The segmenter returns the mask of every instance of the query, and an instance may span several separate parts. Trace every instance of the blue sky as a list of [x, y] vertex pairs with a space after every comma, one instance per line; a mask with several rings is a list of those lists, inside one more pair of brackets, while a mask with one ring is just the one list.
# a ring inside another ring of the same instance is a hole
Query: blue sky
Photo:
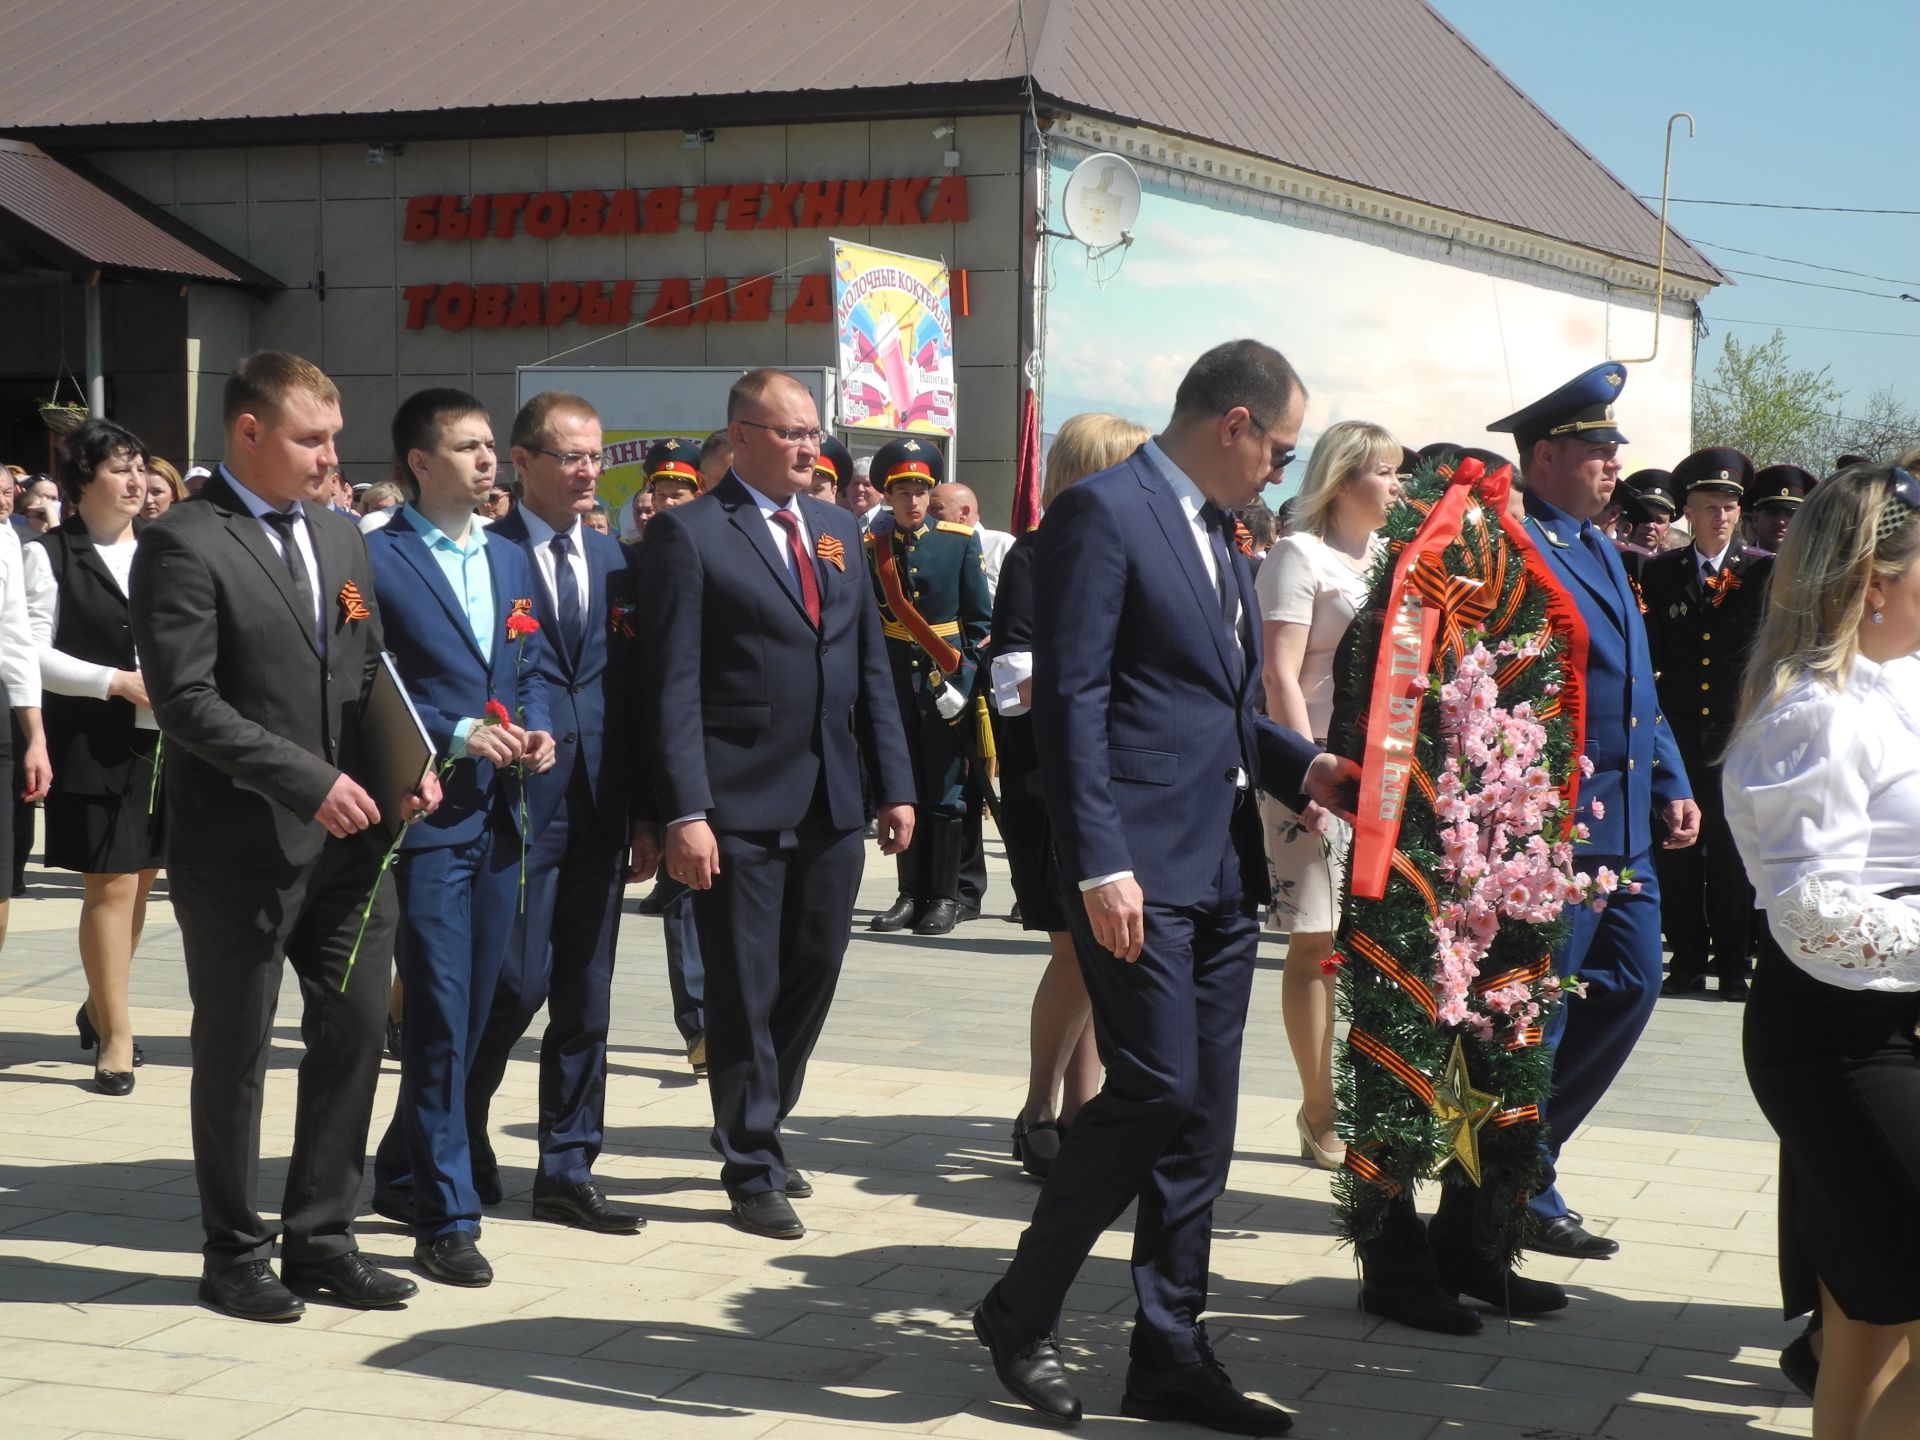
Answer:
[[[1620, 0], [1603, 7], [1542, 4], [1537, 0], [1432, 0], [1442, 15], [1565, 129], [1638, 193], [1659, 196], [1664, 122], [1672, 111], [1689, 110], [1698, 122], [1695, 139], [1675, 135], [1672, 192], [1675, 197], [1920, 210], [1920, 93], [1913, 62], [1920, 53], [1920, 7], [1911, 0], [1720, 0]], [[1712, 332], [1699, 349], [1700, 375], [1709, 377], [1725, 337], [1764, 342], [1772, 328], [1734, 321], [1779, 321], [1796, 366], [1830, 366], [1832, 378], [1852, 397], [1890, 384], [1905, 402], [1920, 408], [1920, 305], [1739, 275], [1703, 303]], [[1895, 295], [1920, 295], [1920, 216], [1877, 216], [1674, 204], [1670, 220], [1724, 270], [1732, 268]], [[1869, 279], [1732, 253], [1726, 246], [1888, 278]], [[1838, 333], [1859, 330], [1901, 332], [1896, 336]]]

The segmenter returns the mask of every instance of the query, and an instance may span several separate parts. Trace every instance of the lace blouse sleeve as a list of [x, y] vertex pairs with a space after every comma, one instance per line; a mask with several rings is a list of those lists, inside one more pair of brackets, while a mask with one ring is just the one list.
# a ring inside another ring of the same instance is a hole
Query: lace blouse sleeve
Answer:
[[1852, 695], [1834, 695], [1788, 704], [1752, 723], [1729, 755], [1722, 779], [1729, 820], [1775, 938], [1789, 958], [1814, 978], [1843, 989], [1889, 991], [1920, 990], [1920, 910], [1860, 883], [1873, 848], [1875, 817], [1869, 808], [1878, 754], [1890, 743], [1920, 743], [1920, 735], [1873, 737], [1866, 732], [1869, 721]]

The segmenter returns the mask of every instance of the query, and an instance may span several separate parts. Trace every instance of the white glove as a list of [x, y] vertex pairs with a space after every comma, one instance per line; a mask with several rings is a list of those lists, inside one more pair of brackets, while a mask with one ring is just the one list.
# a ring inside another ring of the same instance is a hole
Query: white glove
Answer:
[[933, 695], [937, 711], [942, 719], [950, 722], [960, 715], [966, 704], [966, 698], [958, 689], [949, 683], [943, 683], [942, 688]]

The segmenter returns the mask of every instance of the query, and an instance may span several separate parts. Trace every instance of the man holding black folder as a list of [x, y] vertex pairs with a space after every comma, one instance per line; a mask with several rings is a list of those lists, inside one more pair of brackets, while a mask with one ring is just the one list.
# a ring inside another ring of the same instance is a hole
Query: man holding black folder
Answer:
[[[132, 621], [153, 708], [162, 730], [172, 831], [167, 866], [193, 1000], [191, 1122], [205, 1239], [201, 1300], [246, 1320], [292, 1320], [304, 1311], [301, 1295], [330, 1297], [365, 1309], [402, 1303], [417, 1287], [364, 1261], [351, 1234], [379, 1065], [387, 986], [385, 964], [348, 962], [381, 861], [380, 806], [355, 778], [360, 716], [384, 646], [368, 555], [356, 527], [320, 503], [342, 422], [336, 386], [305, 359], [265, 352], [241, 360], [225, 385], [226, 459], [194, 502], [177, 506], [143, 532], [130, 579]], [[294, 1139], [281, 1211], [283, 1268], [276, 1278], [270, 1262], [277, 1229], [257, 1213], [260, 1117], [283, 956], [294, 965], [304, 997], [303, 1039]], [[380, 885], [361, 944], [362, 959], [389, 955], [396, 910], [390, 885]], [[429, 775], [411, 798], [421, 812], [438, 805], [438, 785]]]

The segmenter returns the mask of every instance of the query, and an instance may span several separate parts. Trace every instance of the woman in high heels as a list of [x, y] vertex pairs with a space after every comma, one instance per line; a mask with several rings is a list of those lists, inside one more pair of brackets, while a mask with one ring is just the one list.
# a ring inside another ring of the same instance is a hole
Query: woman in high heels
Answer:
[[[1276, 541], [1257, 573], [1255, 586], [1263, 618], [1264, 683], [1268, 714], [1275, 721], [1324, 745], [1334, 698], [1332, 667], [1336, 649], [1366, 598], [1380, 528], [1399, 491], [1397, 472], [1404, 448], [1385, 429], [1365, 421], [1343, 421], [1332, 426], [1316, 441], [1300, 494], [1290, 502], [1288, 535]], [[1328, 963], [1338, 925], [1350, 828], [1333, 816], [1297, 814], [1264, 793], [1259, 796], [1274, 893], [1266, 928], [1289, 933], [1282, 982], [1283, 1021], [1304, 1094], [1296, 1120], [1302, 1155], [1325, 1169], [1340, 1169], [1346, 1152], [1336, 1131], [1332, 1063], [1335, 982]]]
[[128, 612], [128, 582], [148, 486], [139, 437], [108, 420], [89, 419], [63, 443], [58, 476], [69, 507], [67, 518], [25, 548], [26, 591], [45, 690], [45, 717], [55, 776], [46, 809], [46, 864], [81, 873], [84, 886], [78, 940], [89, 996], [75, 1019], [82, 1046], [96, 1051], [95, 1086], [116, 1097], [131, 1092], [139, 1056], [128, 1009], [128, 975], [144, 921], [147, 897], [161, 861], [163, 786], [159, 784], [160, 742], [134, 652]]

